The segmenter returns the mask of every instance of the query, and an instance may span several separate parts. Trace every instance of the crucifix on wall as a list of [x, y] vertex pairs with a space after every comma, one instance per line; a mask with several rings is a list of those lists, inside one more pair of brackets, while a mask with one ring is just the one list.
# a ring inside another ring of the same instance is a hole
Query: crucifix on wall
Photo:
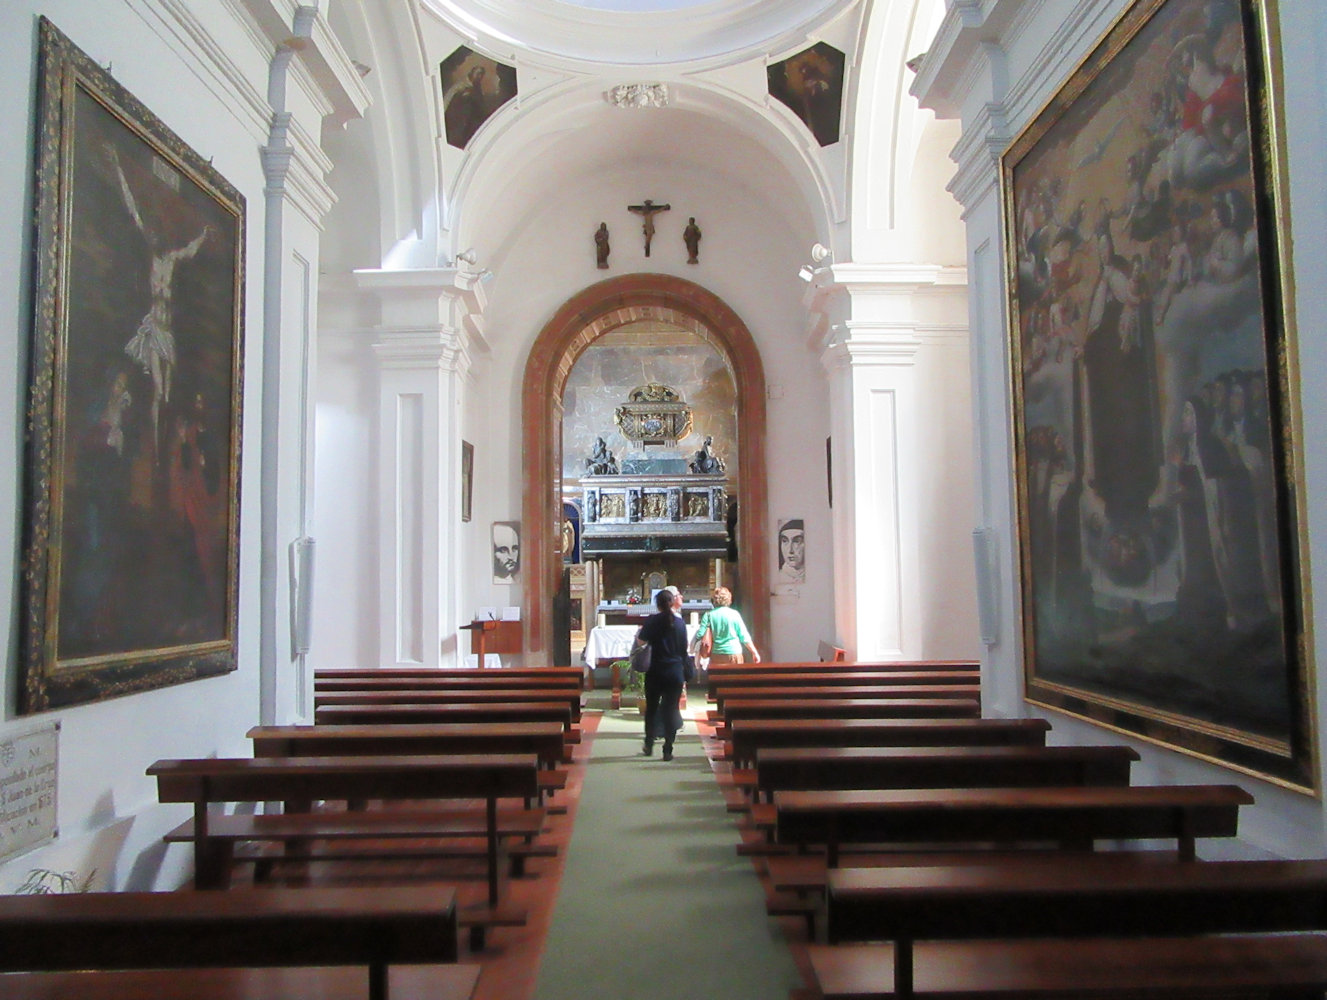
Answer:
[[646, 257], [650, 256], [651, 243], [655, 230], [654, 217], [657, 213], [670, 210], [671, 204], [656, 205], [649, 199], [645, 199], [642, 205], [629, 205], [628, 210], [643, 216], [644, 248]]

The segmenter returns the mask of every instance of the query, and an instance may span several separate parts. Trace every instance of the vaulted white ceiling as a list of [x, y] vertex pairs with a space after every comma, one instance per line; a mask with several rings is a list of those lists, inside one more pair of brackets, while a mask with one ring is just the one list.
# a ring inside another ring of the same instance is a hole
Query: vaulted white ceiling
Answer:
[[511, 47], [554, 58], [612, 65], [651, 65], [677, 63], [729, 62], [783, 48], [854, 4], [857, 0], [421, 0], [422, 4], [451, 23]]
[[[666, 178], [671, 188], [702, 187], [733, 192], [751, 215], [776, 224], [807, 249], [813, 242], [837, 242], [848, 229], [848, 179], [863, 148], [862, 122], [852, 112], [861, 85], [891, 90], [871, 97], [886, 133], [871, 145], [894, 155], [912, 155], [896, 143], [903, 56], [914, 51], [921, 10], [944, 6], [941, 0], [364, 0], [335, 6], [351, 55], [373, 68], [367, 82], [375, 94], [370, 128], [347, 137], [338, 161], [377, 164], [372, 176], [358, 172], [379, 205], [382, 266], [418, 266], [449, 260], [467, 246], [481, 249], [486, 266], [497, 266], [529, 222], [568, 191], [593, 192], [639, 171]], [[768, 93], [767, 65], [822, 40], [836, 46], [848, 57], [843, 140], [823, 148], [796, 114]], [[489, 117], [463, 150], [448, 145], [442, 135], [439, 65], [462, 46], [517, 68], [520, 95]], [[338, 184], [348, 242], [362, 244], [354, 258], [370, 264], [364, 243], [371, 203], [344, 171]], [[619, 84], [662, 84], [669, 91], [665, 107], [621, 107], [607, 98]], [[878, 20], [878, 28], [908, 41], [877, 45], [892, 65], [878, 69], [879, 57], [863, 50], [863, 37]], [[892, 191], [893, 179], [884, 171], [882, 191]]]

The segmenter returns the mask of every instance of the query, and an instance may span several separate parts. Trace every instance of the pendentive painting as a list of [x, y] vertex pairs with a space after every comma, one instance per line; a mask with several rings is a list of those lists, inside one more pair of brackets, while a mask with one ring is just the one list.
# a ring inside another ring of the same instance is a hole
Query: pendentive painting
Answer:
[[214, 169], [48, 22], [41, 21], [35, 299], [30, 364], [25, 536], [22, 712], [34, 712], [181, 682], [235, 669], [244, 200]]
[[449, 145], [463, 150], [477, 130], [503, 105], [517, 95], [517, 80], [515, 68], [478, 54], [466, 46], [459, 46], [440, 66], [445, 136]]
[[839, 142], [845, 71], [845, 56], [843, 52], [825, 42], [820, 42], [807, 49], [767, 67], [769, 93], [790, 108], [812, 132], [822, 147]]
[[1275, 94], [1264, 58], [1268, 11], [1259, 0], [1141, 0], [1131, 7], [1004, 156], [1003, 171], [1013, 335], [1016, 456], [1028, 699], [1302, 790], [1316, 790], [1305, 603], [1306, 557], [1298, 515], [1295, 363], [1285, 309], [1288, 263], [1278, 210]]

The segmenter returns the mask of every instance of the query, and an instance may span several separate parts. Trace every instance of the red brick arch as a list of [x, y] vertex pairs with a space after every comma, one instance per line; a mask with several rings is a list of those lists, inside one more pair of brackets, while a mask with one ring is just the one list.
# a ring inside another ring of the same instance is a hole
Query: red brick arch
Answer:
[[561, 581], [561, 462], [562, 397], [568, 375], [579, 356], [593, 341], [613, 329], [642, 320], [657, 320], [688, 330], [712, 343], [730, 362], [735, 377], [739, 416], [738, 471], [741, 517], [738, 541], [745, 615], [758, 645], [769, 641], [769, 578], [766, 523], [767, 499], [765, 381], [760, 356], [749, 330], [727, 303], [697, 284], [673, 276], [640, 273], [609, 279], [586, 288], [563, 305], [539, 334], [528, 356], [523, 382], [524, 497], [523, 502], [526, 650], [530, 663], [546, 662], [551, 658], [552, 604]]

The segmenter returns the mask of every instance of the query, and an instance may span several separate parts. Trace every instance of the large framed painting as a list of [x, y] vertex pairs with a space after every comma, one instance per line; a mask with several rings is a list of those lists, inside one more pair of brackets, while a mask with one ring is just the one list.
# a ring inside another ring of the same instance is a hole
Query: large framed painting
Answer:
[[243, 286], [244, 198], [204, 160], [45, 19], [40, 23], [34, 310], [28, 403], [21, 712], [31, 713], [186, 681], [235, 669]]
[[790, 108], [814, 135], [819, 145], [826, 146], [839, 142], [845, 74], [845, 53], [826, 42], [819, 43], [766, 67], [769, 94]]
[[1282, 187], [1272, 13], [1261, 0], [1141, 0], [1131, 5], [1001, 159], [1012, 338], [1014, 425], [1027, 699], [1304, 791], [1317, 792], [1317, 769], [1312, 720], [1307, 550], [1302, 533], [1297, 384]]
[[481, 55], [464, 45], [459, 47], [441, 63], [439, 71], [443, 97], [444, 133], [449, 145], [463, 150], [478, 130], [497, 111], [519, 93], [516, 68]]

